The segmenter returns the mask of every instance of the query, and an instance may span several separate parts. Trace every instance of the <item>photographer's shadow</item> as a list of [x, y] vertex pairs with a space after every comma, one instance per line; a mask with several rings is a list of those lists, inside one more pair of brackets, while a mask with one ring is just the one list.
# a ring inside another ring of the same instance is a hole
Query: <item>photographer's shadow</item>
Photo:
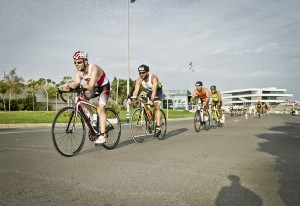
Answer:
[[226, 186], [222, 188], [221, 189], [215, 201], [215, 205], [218, 206], [235, 206], [248, 205], [259, 206], [263, 205], [262, 199], [259, 196], [249, 189], [246, 188], [241, 185], [239, 176], [234, 175], [229, 175], [228, 178], [231, 182], [231, 186]]

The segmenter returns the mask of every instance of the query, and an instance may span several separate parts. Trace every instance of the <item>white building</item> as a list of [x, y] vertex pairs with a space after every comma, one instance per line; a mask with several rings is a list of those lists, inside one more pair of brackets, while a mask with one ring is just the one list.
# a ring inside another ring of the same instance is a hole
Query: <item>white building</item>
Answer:
[[267, 88], [255, 88], [241, 89], [226, 91], [221, 92], [223, 101], [226, 105], [247, 106], [253, 105], [257, 102], [260, 101], [265, 103], [269, 105], [274, 105], [279, 104], [285, 102], [287, 97], [293, 97], [293, 94], [290, 94], [286, 93], [286, 89], [278, 89], [275, 87], [271, 87]]

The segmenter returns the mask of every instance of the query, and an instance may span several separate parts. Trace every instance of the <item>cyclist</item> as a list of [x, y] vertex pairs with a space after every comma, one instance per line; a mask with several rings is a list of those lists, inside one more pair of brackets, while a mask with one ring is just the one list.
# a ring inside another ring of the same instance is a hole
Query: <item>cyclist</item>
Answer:
[[267, 115], [269, 110], [269, 107], [266, 102], [264, 105], [264, 114]]
[[218, 108], [219, 113], [221, 121], [222, 119], [222, 111], [221, 107], [222, 105], [221, 94], [220, 92], [216, 90], [216, 86], [214, 85], [213, 84], [210, 88], [210, 92], [211, 90], [210, 94], [212, 98], [212, 103], [211, 101], [212, 106], [211, 107], [213, 111], [213, 107], [216, 106], [216, 108]]
[[147, 102], [147, 104], [152, 105], [154, 105], [154, 112], [156, 120], [156, 123], [155, 134], [157, 138], [160, 134], [161, 133], [160, 122], [160, 106], [162, 99], [162, 94], [163, 96], [162, 89], [162, 85], [159, 81], [157, 76], [153, 74], [149, 73], [149, 66], [143, 64], [138, 67], [139, 77], [136, 81], [135, 88], [134, 93], [133, 91], [133, 96], [137, 96], [140, 89], [141, 84], [145, 90], [146, 88], [146, 93], [148, 98], [150, 98], [149, 102]]
[[[80, 86], [87, 89], [87, 90], [81, 98], [84, 100], [88, 100], [99, 96], [97, 106], [97, 112], [99, 116], [100, 122], [100, 133], [98, 138], [95, 142], [95, 144], [102, 144], [106, 142], [105, 134], [106, 122], [106, 118], [105, 107], [107, 103], [109, 97], [110, 89], [110, 83], [108, 78], [105, 73], [98, 65], [94, 64], [88, 64], [88, 53], [81, 51], [77, 51], [73, 56], [74, 63], [76, 68], [75, 78], [75, 82], [69, 83], [67, 87], [74, 89]], [[86, 107], [92, 115], [92, 109], [88, 106]], [[94, 88], [96, 85], [98, 89], [95, 94]], [[86, 81], [86, 84], [80, 84], [82, 80]]]
[[262, 107], [263, 107], [261, 102], [259, 100], [256, 104], [256, 108], [257, 112], [258, 113], [262, 114]]
[[208, 110], [210, 97], [210, 93], [209, 93], [208, 89], [203, 87], [203, 83], [201, 81], [197, 81], [195, 84], [196, 88], [193, 93], [191, 98], [189, 102], [189, 104], [192, 104], [193, 101], [196, 96], [198, 96], [200, 98], [201, 102], [202, 105], [203, 103], [205, 114], [206, 115], [208, 114]]

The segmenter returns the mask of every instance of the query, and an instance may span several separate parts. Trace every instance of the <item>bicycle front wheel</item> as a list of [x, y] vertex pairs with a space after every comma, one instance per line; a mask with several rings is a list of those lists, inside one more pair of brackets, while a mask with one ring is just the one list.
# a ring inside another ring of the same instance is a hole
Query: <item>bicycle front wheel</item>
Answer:
[[211, 129], [210, 128], [211, 121], [210, 114], [208, 111], [207, 114], [204, 114], [204, 126], [205, 130]]
[[85, 139], [86, 132], [83, 118], [79, 112], [75, 123], [75, 109], [72, 107], [65, 107], [58, 112], [55, 117], [52, 124], [52, 139], [55, 147], [58, 152], [64, 156], [68, 157], [76, 155], [80, 151], [83, 146]]
[[194, 123], [195, 131], [198, 132], [200, 131], [201, 122], [202, 122], [200, 115], [200, 111], [198, 109], [195, 113], [194, 119]]
[[119, 117], [117, 113], [114, 109], [110, 108], [106, 108], [105, 110], [106, 114], [106, 141], [103, 145], [104, 148], [108, 149], [112, 149], [116, 147], [120, 139], [121, 133], [121, 125]]
[[141, 108], [137, 108], [132, 114], [130, 124], [130, 128], [133, 140], [137, 143], [142, 143], [146, 137], [147, 135], [147, 122], [144, 114], [142, 113], [145, 111]]
[[215, 129], [217, 127], [218, 123], [218, 119], [217, 115], [215, 111], [214, 110], [211, 114], [212, 127]]
[[[160, 130], [161, 128], [160, 134], [156, 134], [156, 131], [154, 135], [155, 136], [160, 140], [164, 139], [165, 135], [166, 135], [167, 127], [167, 122], [165, 114], [163, 110], [161, 108], [160, 111]], [[153, 125], [157, 125], [156, 121], [156, 117], [155, 119], [155, 124]]]

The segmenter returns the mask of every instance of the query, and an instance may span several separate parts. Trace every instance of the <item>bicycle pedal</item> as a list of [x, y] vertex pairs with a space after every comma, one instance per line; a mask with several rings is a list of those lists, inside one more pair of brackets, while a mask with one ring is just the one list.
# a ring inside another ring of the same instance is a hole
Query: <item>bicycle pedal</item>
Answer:
[[159, 137], [160, 133], [161, 135], [161, 130], [160, 130], [156, 132], [155, 133], [155, 137]]

